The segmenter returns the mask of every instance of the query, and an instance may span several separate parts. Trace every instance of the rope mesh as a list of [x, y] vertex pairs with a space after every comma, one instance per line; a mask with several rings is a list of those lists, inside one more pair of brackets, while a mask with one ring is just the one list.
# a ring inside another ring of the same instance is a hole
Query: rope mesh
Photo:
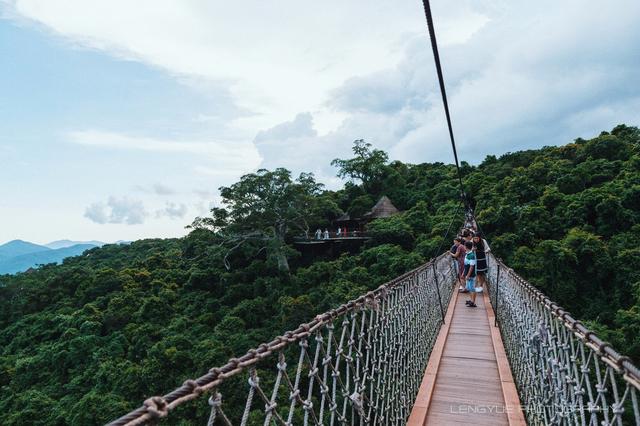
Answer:
[[578, 321], [507, 267], [499, 260], [489, 253], [488, 291], [493, 306], [511, 368], [529, 424], [534, 425], [640, 425], [640, 418], [637, 393], [640, 389], [640, 373], [627, 357], [622, 356], [601, 340]]
[[[450, 256], [446, 254], [332, 311], [316, 317], [312, 322], [301, 325], [298, 329], [259, 347], [198, 379], [189, 381], [168, 395], [148, 399], [142, 407], [114, 421], [110, 425], [137, 425], [152, 422], [167, 416], [173, 408], [206, 392], [211, 394], [208, 402], [211, 407], [207, 425], [289, 425], [296, 424], [311, 425], [378, 424], [403, 425], [408, 418], [431, 351], [443, 321], [441, 304], [447, 305], [451, 297], [455, 279]], [[236, 394], [245, 389], [244, 407], [226, 405], [224, 394]], [[245, 386], [239, 386], [231, 376], [246, 375]]]

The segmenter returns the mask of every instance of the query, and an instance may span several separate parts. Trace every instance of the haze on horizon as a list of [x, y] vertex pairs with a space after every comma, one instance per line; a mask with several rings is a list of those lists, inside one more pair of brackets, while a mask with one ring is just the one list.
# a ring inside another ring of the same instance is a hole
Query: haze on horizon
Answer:
[[[330, 163], [333, 158], [349, 156], [352, 140], [363, 138], [389, 153], [392, 159], [413, 162], [452, 161], [421, 2], [413, 1], [302, 2], [287, 0], [272, 4], [250, 0], [251, 7], [219, 1], [138, 0], [0, 0], [0, 243], [17, 238], [41, 244], [60, 239], [113, 241], [185, 235], [184, 227], [219, 201], [217, 187], [231, 184], [243, 174], [261, 168], [287, 167], [295, 172], [310, 171], [331, 188], [340, 184]], [[620, 123], [640, 125], [640, 4], [637, 0], [538, 2], [495, 0], [464, 0], [454, 3], [436, 0], [432, 4], [461, 160], [478, 164], [486, 155], [569, 142], [577, 137], [591, 137]]]

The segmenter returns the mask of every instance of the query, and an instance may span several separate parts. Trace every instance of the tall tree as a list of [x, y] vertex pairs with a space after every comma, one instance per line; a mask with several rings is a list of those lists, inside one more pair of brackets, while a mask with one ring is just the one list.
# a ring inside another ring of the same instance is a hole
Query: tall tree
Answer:
[[262, 168], [256, 172], [242, 176], [240, 181], [228, 187], [220, 187], [224, 207], [216, 207], [211, 210], [211, 217], [196, 217], [190, 228], [199, 229], [205, 228], [217, 232], [224, 240], [224, 244], [230, 246], [229, 253], [250, 241], [258, 242], [261, 250], [265, 250], [277, 259], [279, 269], [288, 272], [289, 266], [286, 254], [285, 238], [291, 229], [296, 229], [308, 235], [310, 218], [314, 216], [318, 203], [323, 199], [320, 195], [323, 185], [316, 182], [312, 173], [303, 173], [294, 181], [289, 170], [281, 168], [271, 171]]
[[362, 139], [358, 139], [353, 142], [352, 152], [356, 155], [352, 159], [334, 159], [331, 163], [331, 165], [338, 167], [338, 176], [342, 178], [348, 178], [352, 180], [358, 180], [362, 182], [365, 191], [371, 191], [375, 185], [384, 175], [388, 161], [388, 154], [381, 150], [372, 149], [372, 145], [366, 142]]

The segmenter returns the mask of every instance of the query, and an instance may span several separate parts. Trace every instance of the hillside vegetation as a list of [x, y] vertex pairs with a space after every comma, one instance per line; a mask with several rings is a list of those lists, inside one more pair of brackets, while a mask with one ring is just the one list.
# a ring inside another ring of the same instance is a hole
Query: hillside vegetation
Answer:
[[[437, 163], [415, 165], [388, 161], [385, 153], [357, 140], [353, 158], [334, 162], [347, 182], [340, 191], [326, 191], [308, 174], [294, 180], [286, 170], [260, 171], [221, 191], [226, 208], [213, 210], [211, 218], [196, 218], [191, 234], [181, 239], [143, 240], [124, 246], [109, 245], [28, 273], [0, 277], [0, 409], [3, 425], [83, 425], [103, 423], [137, 407], [146, 396], [163, 393], [261, 342], [269, 339], [424, 262], [450, 243], [441, 239], [451, 221], [462, 223], [454, 166]], [[579, 139], [568, 145], [487, 157], [478, 167], [463, 163], [464, 181], [482, 227], [496, 255], [638, 362], [640, 351], [640, 131], [634, 127], [619, 126], [590, 140]], [[369, 228], [372, 239], [359, 252], [335, 257], [320, 254], [310, 264], [292, 247], [292, 238], [307, 228], [328, 227], [331, 220], [346, 211], [357, 217], [386, 194], [403, 214], [374, 221]], [[205, 419], [207, 404], [202, 400], [195, 410], [185, 410], [170, 419], [171, 424], [188, 424]], [[261, 205], [247, 194], [261, 194]]]

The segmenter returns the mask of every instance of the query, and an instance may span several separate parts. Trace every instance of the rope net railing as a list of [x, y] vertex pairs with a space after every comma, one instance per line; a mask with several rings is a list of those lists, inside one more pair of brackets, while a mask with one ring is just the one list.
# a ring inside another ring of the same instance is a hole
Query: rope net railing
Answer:
[[109, 424], [115, 426], [155, 423], [164, 418], [179, 405], [206, 395], [210, 409], [207, 425], [301, 425], [368, 424], [403, 425], [408, 418], [432, 348], [444, 319], [444, 312], [453, 292], [455, 277], [450, 256], [446, 253], [429, 262], [332, 311], [316, 316], [314, 320], [256, 348], [195, 380], [188, 380], [180, 387], [166, 395], [148, 398], [141, 407]]
[[496, 313], [496, 318], [528, 423], [532, 425], [640, 425], [640, 412], [637, 394], [640, 390], [640, 372], [628, 357], [621, 355], [563, 309], [489, 253], [488, 291], [490, 299]]

